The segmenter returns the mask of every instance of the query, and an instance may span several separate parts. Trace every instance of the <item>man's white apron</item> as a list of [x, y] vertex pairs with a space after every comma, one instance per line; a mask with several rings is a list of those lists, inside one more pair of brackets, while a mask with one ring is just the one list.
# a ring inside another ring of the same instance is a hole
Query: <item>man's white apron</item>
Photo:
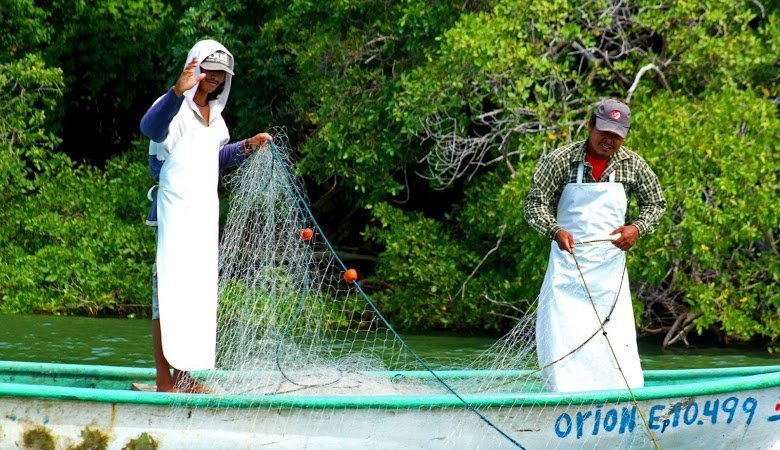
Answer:
[[218, 231], [219, 203], [217, 190], [219, 138], [205, 126], [198, 127], [183, 135], [169, 155], [161, 171], [158, 195], [158, 238], [157, 255], [158, 289], [163, 351], [169, 363], [179, 370], [197, 370], [213, 368], [215, 363], [218, 271]]
[[[608, 389], [624, 389], [628, 387], [642, 387], [644, 382], [638, 355], [628, 276], [625, 270], [625, 253], [610, 242], [584, 243], [593, 240], [615, 239], [608, 234], [624, 224], [627, 205], [627, 198], [622, 184], [614, 182], [614, 171], [610, 176], [609, 182], [582, 183], [583, 164], [579, 163], [577, 183], [570, 183], [565, 186], [558, 205], [557, 222], [560, 227], [572, 233], [576, 244], [574, 256], [559, 249], [557, 242], [552, 240], [548, 267], [539, 297], [536, 332], [538, 358], [548, 388], [554, 391], [578, 391]], [[601, 323], [607, 335], [602, 334]], [[609, 343], [617, 358], [613, 356]], [[578, 270], [575, 257], [582, 273]]]

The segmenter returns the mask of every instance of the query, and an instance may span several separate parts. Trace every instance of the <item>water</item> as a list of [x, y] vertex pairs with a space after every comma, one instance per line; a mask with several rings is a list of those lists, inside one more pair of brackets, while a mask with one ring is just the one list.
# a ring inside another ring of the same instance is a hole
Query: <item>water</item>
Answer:
[[80, 364], [129, 366], [134, 367], [154, 367], [151, 342], [151, 321], [136, 319], [100, 319], [79, 317], [21, 315], [1, 315], [0, 320], [0, 359], [4, 360]]
[[[0, 360], [142, 367], [154, 367], [151, 344], [151, 321], [146, 319], [102, 319], [78, 317], [21, 315], [1, 315], [0, 320]], [[664, 352], [657, 341], [640, 342], [640, 355], [644, 369], [665, 369], [775, 365], [780, 364], [780, 358], [772, 357], [764, 348], [738, 345], [723, 348], [708, 346], [686, 349], [678, 346]], [[470, 359], [478, 355], [496, 341], [496, 337], [476, 337], [447, 334], [401, 334], [411, 348], [435, 368], [464, 366]]]

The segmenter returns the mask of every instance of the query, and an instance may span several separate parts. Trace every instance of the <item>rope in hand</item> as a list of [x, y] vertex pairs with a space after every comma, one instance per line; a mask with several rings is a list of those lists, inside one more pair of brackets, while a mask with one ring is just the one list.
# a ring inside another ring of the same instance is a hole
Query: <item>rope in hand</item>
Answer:
[[[624, 261], [620, 284], [612, 308], [604, 321], [602, 321], [585, 279], [584, 275], [577, 259], [576, 255], [572, 252], [571, 254], [580, 276], [584, 289], [599, 322], [599, 328], [605, 339], [619, 371], [629, 393], [632, 402], [639, 414], [645, 428], [652, 442], [655, 449], [661, 450], [658, 442], [649, 425], [647, 419], [638, 404], [638, 401], [621, 367], [615, 351], [604, 327], [616, 305], [625, 280], [627, 257]], [[612, 242], [612, 239], [598, 239], [587, 241], [575, 242], [574, 246], [604, 242]], [[577, 348], [580, 349], [584, 343]]]

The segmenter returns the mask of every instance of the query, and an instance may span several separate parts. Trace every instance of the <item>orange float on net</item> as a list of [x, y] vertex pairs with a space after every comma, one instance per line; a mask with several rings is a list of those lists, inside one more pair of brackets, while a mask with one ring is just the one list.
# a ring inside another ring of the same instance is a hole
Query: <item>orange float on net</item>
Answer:
[[354, 269], [348, 269], [344, 274], [344, 280], [349, 283], [352, 283], [356, 281], [358, 277], [358, 272]]
[[299, 234], [301, 239], [304, 241], [308, 241], [311, 240], [314, 234], [313, 230], [310, 228], [305, 228], [301, 230], [300, 230]]

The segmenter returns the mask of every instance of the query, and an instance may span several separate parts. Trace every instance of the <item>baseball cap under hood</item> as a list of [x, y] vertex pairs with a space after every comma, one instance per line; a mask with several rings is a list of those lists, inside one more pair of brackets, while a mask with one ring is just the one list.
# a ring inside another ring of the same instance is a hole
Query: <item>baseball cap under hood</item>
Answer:
[[[211, 102], [211, 110], [212, 118], [224, 111], [229, 95], [232, 83], [233, 71], [232, 72], [233, 56], [222, 44], [214, 40], [203, 40], [198, 42], [192, 47], [187, 56], [184, 66], [185, 67], [195, 56], [200, 63], [195, 70], [196, 77], [202, 72], [201, 67], [208, 57], [215, 53], [220, 52], [226, 56], [230, 66], [230, 71], [225, 70], [225, 78], [222, 91], [216, 99], [216, 102]], [[193, 100], [193, 96], [197, 89], [197, 84], [183, 94], [193, 109], [197, 109]]]

